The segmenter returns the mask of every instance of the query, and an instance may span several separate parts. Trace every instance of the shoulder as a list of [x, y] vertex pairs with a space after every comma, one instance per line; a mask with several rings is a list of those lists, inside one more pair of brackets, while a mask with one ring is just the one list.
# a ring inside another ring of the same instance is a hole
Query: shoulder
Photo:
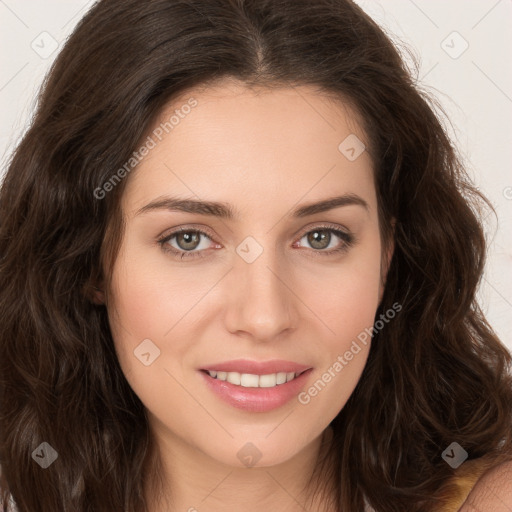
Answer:
[[482, 511], [489, 512], [508, 512], [512, 511], [512, 460], [486, 470], [479, 478], [461, 507], [459, 512], [478, 512]]

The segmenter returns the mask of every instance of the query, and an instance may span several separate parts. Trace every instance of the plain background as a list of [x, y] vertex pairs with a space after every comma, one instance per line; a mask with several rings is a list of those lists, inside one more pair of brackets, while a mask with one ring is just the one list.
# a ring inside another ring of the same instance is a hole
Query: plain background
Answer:
[[[485, 222], [489, 244], [489, 250], [486, 270], [479, 293], [480, 303], [489, 321], [506, 345], [512, 350], [512, 112], [512, 68], [510, 64], [512, 53], [512, 0], [357, 0], [358, 4], [400, 45], [407, 45], [417, 57], [420, 65], [417, 77], [422, 88], [435, 96], [448, 115], [447, 129], [465, 160], [470, 176], [491, 201], [497, 212], [497, 220], [492, 214], [487, 216]], [[60, 47], [93, 2], [79, 0], [0, 0], [0, 178], [4, 173], [13, 149], [26, 127], [34, 108], [37, 92]]]

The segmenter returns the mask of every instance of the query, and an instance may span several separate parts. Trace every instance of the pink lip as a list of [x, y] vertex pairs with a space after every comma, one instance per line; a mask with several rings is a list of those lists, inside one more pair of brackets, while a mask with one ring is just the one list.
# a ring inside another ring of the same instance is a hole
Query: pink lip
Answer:
[[209, 389], [225, 402], [234, 407], [250, 412], [267, 412], [281, 407], [297, 396], [304, 387], [313, 368], [310, 368], [302, 373], [297, 377], [290, 381], [270, 388], [252, 388], [239, 386], [211, 377], [206, 370], [199, 371]]
[[289, 372], [300, 373], [312, 367], [288, 361], [282, 360], [272, 360], [264, 362], [260, 362], [242, 359], [222, 362], [200, 368], [203, 370], [244, 373], [258, 375], [265, 375], [282, 372], [291, 373]]

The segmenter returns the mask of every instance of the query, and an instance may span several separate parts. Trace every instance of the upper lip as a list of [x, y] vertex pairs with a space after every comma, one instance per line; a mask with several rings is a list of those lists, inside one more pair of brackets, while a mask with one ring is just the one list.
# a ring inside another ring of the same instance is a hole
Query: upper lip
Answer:
[[259, 375], [265, 375], [283, 372], [290, 373], [290, 372], [299, 373], [312, 368], [309, 366], [285, 360], [272, 360], [261, 362], [242, 359], [221, 362], [206, 366], [201, 368], [202, 370], [213, 371], [234, 372]]

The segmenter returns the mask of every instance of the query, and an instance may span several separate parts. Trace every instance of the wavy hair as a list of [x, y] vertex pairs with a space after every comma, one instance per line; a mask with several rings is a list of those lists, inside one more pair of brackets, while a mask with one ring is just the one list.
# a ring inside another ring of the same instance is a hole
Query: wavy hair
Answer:
[[[440, 457], [443, 450], [455, 440], [474, 458], [493, 464], [512, 458], [512, 408], [511, 357], [486, 320], [475, 299], [487, 251], [480, 213], [490, 203], [473, 187], [439, 117], [437, 104], [419, 87], [397, 49], [379, 26], [353, 2], [342, 0], [101, 0], [86, 14], [64, 46], [44, 82], [32, 122], [10, 161], [0, 192], [0, 455], [3, 504], [13, 497], [20, 512], [146, 512], [144, 484], [158, 475], [158, 458], [143, 405], [125, 379], [114, 350], [106, 308], [91, 301], [94, 283], [109, 278], [125, 229], [119, 205], [128, 176], [100, 200], [93, 194], [129, 159], [162, 108], [175, 97], [230, 76], [251, 87], [314, 85], [319, 92], [352, 104], [362, 118], [374, 167], [382, 241], [394, 240], [395, 246], [383, 298], [375, 318], [398, 302], [403, 309], [384, 329], [374, 334], [367, 364], [353, 394], [331, 424], [334, 436], [327, 457], [316, 467], [311, 488], [332, 485], [332, 510], [362, 512], [365, 500], [379, 512], [431, 511], [446, 502], [453, 491], [454, 470]], [[54, 463], [43, 471], [30, 454], [45, 441], [59, 453]]]

